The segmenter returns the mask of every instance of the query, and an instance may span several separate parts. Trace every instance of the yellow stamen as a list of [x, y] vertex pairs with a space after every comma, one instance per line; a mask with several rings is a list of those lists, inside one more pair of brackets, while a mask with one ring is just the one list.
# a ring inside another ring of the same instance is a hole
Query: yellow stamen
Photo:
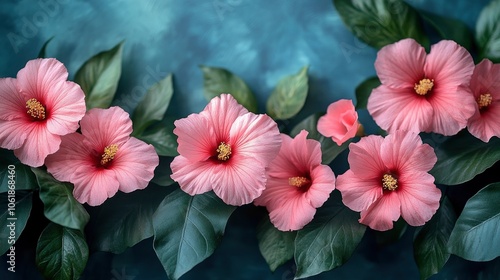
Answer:
[[27, 113], [32, 117], [39, 120], [44, 120], [46, 116], [46, 112], [44, 106], [37, 99], [33, 98], [32, 98], [27, 101], [26, 102]]
[[492, 98], [491, 94], [487, 93], [483, 94], [481, 94], [477, 100], [478, 106], [479, 104], [479, 109], [482, 109], [489, 106], [492, 102]]
[[383, 189], [393, 191], [398, 188], [397, 182], [398, 182], [396, 178], [389, 174], [384, 174], [384, 175], [382, 179], [382, 183]]
[[232, 152], [231, 153], [231, 149], [230, 145], [225, 143], [226, 142], [221, 142], [216, 151], [217, 151], [218, 155], [217, 156], [218, 160], [225, 161], [229, 159]]
[[429, 93], [432, 89], [434, 85], [434, 80], [425, 78], [425, 79], [420, 80], [418, 84], [416, 83], [415, 82], [414, 88], [415, 92], [419, 95], [423, 96]]
[[304, 177], [299, 176], [297, 177], [291, 177], [287, 180], [289, 181], [289, 185], [292, 186], [299, 188], [303, 187], [309, 184], [310, 184], [310, 180]]
[[114, 144], [112, 144], [104, 148], [104, 152], [101, 157], [102, 157], [101, 161], [100, 162], [101, 165], [105, 165], [112, 161], [114, 158], [118, 150], [118, 145]]

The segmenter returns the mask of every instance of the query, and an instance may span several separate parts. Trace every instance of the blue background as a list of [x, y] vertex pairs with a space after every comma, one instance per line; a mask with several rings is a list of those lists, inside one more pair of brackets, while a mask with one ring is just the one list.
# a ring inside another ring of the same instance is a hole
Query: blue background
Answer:
[[[14, 77], [27, 61], [36, 57], [40, 48], [49, 38], [54, 37], [47, 49], [48, 56], [57, 58], [66, 65], [72, 78], [83, 62], [98, 52], [109, 49], [124, 39], [123, 69], [115, 104], [131, 110], [149, 86], [169, 73], [173, 73], [175, 93], [168, 114], [179, 118], [201, 110], [207, 104], [203, 96], [201, 65], [223, 67], [242, 77], [257, 96], [260, 111], [264, 111], [266, 99], [281, 77], [299, 72], [301, 67], [309, 65], [309, 95], [302, 116], [325, 110], [329, 103], [342, 98], [354, 98], [354, 89], [361, 81], [375, 74], [373, 65], [377, 51], [360, 42], [346, 29], [330, 0], [271, 1], [267, 0], [152, 0], [78, 1], [60, 0], [22, 1], [3, 0], [0, 4], [0, 77]], [[254, 227], [257, 222], [247, 207], [241, 207], [230, 219], [223, 242], [214, 255], [186, 275], [181, 279], [293, 279], [293, 263], [287, 263], [274, 273], [270, 272], [258, 250]], [[313, 279], [362, 279], [373, 278], [398, 279], [405, 278], [418, 279], [418, 271], [411, 252], [413, 230], [408, 230], [399, 243], [380, 248], [367, 234], [351, 259], [343, 266], [330, 272], [321, 274]], [[83, 279], [166, 279], [165, 274], [152, 249], [152, 239], [148, 239], [120, 255], [99, 252], [91, 255]], [[462, 20], [473, 30], [481, 9], [490, 1], [415, 0], [406, 2], [417, 8]], [[453, 257], [436, 279], [474, 279], [498, 275], [485, 264], [472, 263]], [[38, 279], [38, 272], [28, 265], [33, 261], [33, 246], [20, 253], [18, 266], [26, 265], [15, 275], [21, 279]], [[362, 118], [369, 119], [366, 113], [361, 112]], [[6, 267], [3, 260], [0, 267]], [[5, 276], [5, 268], [0, 273]]]

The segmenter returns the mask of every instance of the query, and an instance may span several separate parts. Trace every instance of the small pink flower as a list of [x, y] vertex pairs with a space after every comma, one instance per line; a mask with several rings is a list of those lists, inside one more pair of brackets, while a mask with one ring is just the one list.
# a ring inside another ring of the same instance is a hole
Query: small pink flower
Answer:
[[355, 211], [361, 211], [360, 223], [367, 225], [373, 229], [383, 231], [391, 229], [394, 223], [400, 216], [412, 226], [421, 226], [432, 217], [438, 208], [441, 193], [434, 183], [434, 177], [427, 172], [436, 164], [437, 158], [432, 148], [428, 144], [423, 144], [419, 136], [411, 132], [397, 131], [384, 138], [373, 135], [363, 138], [357, 143], [349, 144], [350, 151], [348, 158], [350, 169], [337, 177], [337, 189], [341, 191], [344, 205]]
[[305, 139], [308, 133], [303, 129], [293, 140], [289, 135], [281, 134], [282, 140], [282, 146], [278, 155], [271, 163], [268, 170], [268, 181], [267, 186], [261, 196], [256, 199], [254, 203], [259, 206], [265, 206], [269, 212], [270, 219], [277, 229], [282, 231], [297, 230], [301, 229], [312, 220], [316, 212], [316, 208], [320, 207], [328, 199], [330, 194], [335, 188], [335, 176], [330, 167], [321, 164], [321, 150], [319, 141], [309, 139]]
[[500, 64], [494, 64], [490, 61], [485, 59], [476, 66], [472, 75], [470, 86], [474, 97], [477, 103], [475, 114], [468, 120], [468, 129], [471, 134], [485, 142], [489, 142], [490, 138], [494, 136], [500, 137]]
[[185, 118], [175, 121], [174, 133], [178, 136], [178, 151], [180, 155], [174, 158], [171, 164], [172, 173], [171, 178], [178, 182], [182, 190], [191, 195], [200, 194], [212, 190], [226, 203], [232, 205], [241, 205], [250, 203], [261, 194], [265, 187], [266, 180], [265, 171], [270, 161], [275, 158], [279, 151], [281, 143], [279, 131], [275, 122], [268, 115], [257, 115], [249, 112], [242, 106], [229, 94], [223, 94], [218, 97], [213, 98], [200, 114], [192, 114]]
[[61, 142], [61, 136], [76, 131], [78, 123], [85, 113], [84, 93], [78, 84], [67, 81], [68, 73], [63, 64], [55, 59], [37, 59], [29, 61], [24, 68], [19, 71], [16, 79], [10, 78], [0, 78], [0, 147], [12, 150], [22, 163], [35, 167], [43, 165], [45, 158], [58, 150]]
[[373, 90], [368, 100], [368, 110], [378, 125], [390, 133], [397, 130], [404, 130], [416, 132], [434, 132], [446, 135], [453, 135], [465, 127], [469, 118], [474, 114], [475, 106], [475, 101], [470, 93], [469, 84], [474, 67], [473, 59], [466, 49], [451, 41], [444, 40], [432, 46], [429, 54], [425, 54], [425, 49], [412, 39], [404, 39], [393, 44], [383, 47], [378, 53], [375, 63], [376, 70], [382, 84]]
[[96, 108], [89, 110], [81, 120], [81, 133], [73, 133], [63, 137], [60, 149], [55, 154], [47, 156], [46, 163], [47, 169], [57, 180], [70, 182], [74, 184], [73, 196], [81, 203], [87, 203], [92, 206], [101, 205], [106, 199], [115, 195], [118, 190], [128, 193], [138, 189], [144, 189], [153, 177], [155, 168], [159, 163], [159, 158], [155, 151], [154, 147], [130, 136], [132, 129], [132, 123], [127, 112], [118, 107], [112, 107], [108, 109], [100, 109]]
[[319, 118], [317, 126], [317, 131], [326, 137], [331, 137], [334, 142], [339, 146], [356, 135], [358, 131], [361, 127], [358, 121], [358, 115], [352, 102], [352, 100], [343, 99], [332, 103], [328, 106], [326, 115]]

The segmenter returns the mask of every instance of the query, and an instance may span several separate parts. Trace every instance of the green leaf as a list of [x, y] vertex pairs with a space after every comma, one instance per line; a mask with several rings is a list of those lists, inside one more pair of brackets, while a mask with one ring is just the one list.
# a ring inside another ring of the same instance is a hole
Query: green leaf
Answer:
[[124, 193], [120, 192], [98, 207], [89, 209], [92, 218], [86, 228], [87, 237], [91, 251], [100, 251], [111, 252], [117, 254], [124, 252], [127, 248], [131, 247], [143, 240], [153, 236], [153, 231], [152, 218], [155, 211], [159, 204], [172, 189], [151, 185], [142, 190], [131, 193]]
[[[0, 193], [7, 192], [11, 185], [10, 189], [15, 188], [16, 191], [23, 190], [32, 190], [36, 189], [38, 185], [36, 179], [34, 175], [29, 167], [19, 162], [6, 162], [0, 159], [0, 165], [2, 168], [0, 171]], [[9, 180], [13, 184], [9, 184]]]
[[139, 135], [149, 126], [156, 121], [161, 121], [170, 103], [173, 93], [172, 75], [170, 74], [162, 80], [154, 84], [147, 92], [143, 100], [137, 106], [133, 114], [133, 135]]
[[301, 69], [297, 74], [285, 77], [279, 81], [276, 87], [267, 100], [266, 109], [268, 114], [274, 119], [278, 119], [283, 120], [291, 118], [297, 114], [301, 110], [305, 103], [308, 91], [308, 74], [307, 76], [308, 67], [306, 66]]
[[151, 126], [147, 129], [140, 135], [136, 136], [145, 142], [154, 146], [156, 151], [158, 155], [163, 156], [169, 156], [173, 157], [178, 155], [177, 148], [177, 136], [173, 133], [174, 127], [174, 119], [169, 117], [165, 120], [157, 123]]
[[484, 7], [476, 23], [476, 40], [480, 53], [480, 58], [488, 58], [496, 63], [500, 63], [500, 0], [492, 0], [488, 6]]
[[[1, 208], [0, 217], [0, 255], [2, 255], [9, 250], [9, 249], [18, 239], [25, 227], [29, 218], [32, 206], [32, 199], [33, 193], [25, 191], [15, 191], [15, 197], [8, 193], [0, 193], [0, 210]], [[12, 228], [14, 231], [10, 232]]]
[[172, 158], [160, 157], [159, 159], [160, 161], [158, 166], [157, 167], [154, 171], [154, 176], [151, 182], [160, 186], [169, 186], [176, 182], [170, 177], [172, 173], [172, 171], [170, 167], [171, 161], [172, 163]]
[[295, 261], [297, 266], [296, 279], [312, 276], [330, 270], [343, 264], [349, 259], [364, 235], [366, 227], [358, 222], [359, 217], [359, 213], [354, 212], [343, 205], [339, 191], [334, 191], [329, 201], [317, 211], [313, 221], [302, 229], [298, 231], [295, 241]]
[[356, 97], [356, 109], [366, 109], [367, 105], [368, 99], [373, 89], [381, 85], [381, 83], [378, 77], [371, 77], [369, 78], [368, 78], [356, 87], [355, 91]]
[[117, 88], [121, 73], [122, 53], [123, 42], [111, 49], [100, 53], [87, 60], [77, 72], [75, 76], [75, 82], [80, 85], [86, 96], [85, 98], [87, 109], [96, 108], [108, 108], [113, 100]]
[[73, 184], [60, 182], [43, 170], [36, 168], [32, 168], [33, 173], [35, 173], [38, 183], [40, 186], [40, 198], [44, 204], [44, 214], [47, 219], [62, 226], [68, 227], [73, 229], [77, 229], [82, 231], [89, 220], [90, 217], [85, 208], [72, 196]]
[[500, 227], [500, 183], [494, 183], [488, 185], [473, 196], [467, 202], [454, 227], [448, 242], [448, 251], [467, 260], [476, 261], [488, 261], [500, 256], [500, 241], [498, 234]]
[[268, 216], [266, 215], [259, 224], [257, 228], [257, 236], [259, 249], [262, 255], [268, 264], [272, 273], [280, 266], [293, 258], [294, 250], [295, 247], [294, 242], [296, 235], [296, 231], [286, 232], [278, 230], [270, 221]]
[[467, 49], [471, 49], [473, 40], [473, 36], [472, 32], [467, 25], [463, 22], [459, 20], [428, 12], [421, 10], [419, 12], [420, 16], [436, 30], [442, 39], [452, 40], [456, 42]]
[[54, 223], [50, 223], [41, 234], [36, 250], [36, 264], [39, 270], [46, 279], [58, 280], [79, 279], [86, 265], [89, 254], [88, 247], [82, 232], [78, 230], [63, 227]]
[[362, 41], [369, 45], [378, 49], [406, 38], [413, 38], [425, 47], [429, 45], [429, 40], [426, 36], [422, 28], [417, 12], [410, 6], [403, 1], [397, 0], [333, 0], [336, 9], [344, 23], [351, 32]]
[[211, 100], [212, 98], [221, 94], [222, 93], [230, 93], [238, 102], [240, 104], [250, 111], [256, 113], [257, 111], [257, 101], [254, 95], [244, 81], [240, 78], [226, 69], [206, 66], [200, 66], [203, 73], [204, 81], [204, 95], [207, 100]]
[[38, 55], [37, 58], [46, 58], [46, 49], [51, 40], [55, 37], [53, 36], [50, 38], [45, 42], [40, 50]]
[[349, 146], [350, 140], [345, 142], [339, 147], [331, 138], [322, 136], [317, 130], [317, 123], [319, 118], [323, 115], [319, 113], [311, 115], [299, 123], [291, 130], [290, 135], [291, 137], [295, 137], [301, 130], [305, 130], [309, 132], [307, 138], [312, 139], [319, 141], [321, 145], [322, 157], [322, 164], [330, 164], [335, 158], [337, 156]]
[[439, 208], [434, 216], [423, 226], [417, 229], [415, 233], [413, 246], [414, 248], [414, 256], [422, 279], [426, 279], [439, 272], [446, 263], [450, 255], [448, 252], [447, 245], [450, 235], [457, 219], [457, 218], [452, 205], [446, 196], [444, 197]]
[[210, 192], [199, 195], [191, 196], [178, 189], [167, 196], [159, 206], [153, 217], [154, 237], [154, 249], [167, 274], [170, 279], [177, 279], [188, 271], [211, 255], [220, 242], [223, 235], [226, 224], [235, 207], [224, 204], [213, 192]]
[[467, 133], [461, 133], [451, 137], [435, 148], [435, 150], [438, 160], [435, 166], [430, 172], [435, 178], [436, 184], [455, 185], [467, 182], [490, 167], [500, 159], [500, 138], [493, 137], [488, 143], [483, 142]]
[[405, 233], [407, 228], [407, 224], [405, 220], [401, 218], [400, 218], [393, 224], [393, 228], [389, 230], [385, 231], [375, 231], [376, 242], [380, 245], [384, 246], [395, 243], [396, 242], [401, 239], [401, 238], [404, 234]]

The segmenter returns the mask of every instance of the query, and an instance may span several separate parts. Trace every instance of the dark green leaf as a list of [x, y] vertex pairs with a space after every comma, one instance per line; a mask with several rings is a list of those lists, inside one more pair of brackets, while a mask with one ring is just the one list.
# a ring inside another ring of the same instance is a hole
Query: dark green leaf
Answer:
[[298, 231], [295, 241], [295, 261], [297, 266], [296, 279], [312, 276], [339, 266], [346, 262], [350, 257], [363, 237], [366, 227], [358, 222], [359, 217], [359, 213], [354, 212], [343, 205], [339, 192], [334, 191], [331, 196], [330, 200], [322, 207], [317, 212], [313, 221], [302, 229]]
[[461, 133], [448, 139], [438, 146], [435, 150], [438, 160], [435, 166], [430, 172], [435, 178], [436, 184], [455, 185], [466, 182], [470, 180], [490, 167], [500, 159], [500, 139], [495, 137], [490, 140], [489, 143], [485, 143], [467, 133]]
[[37, 58], [46, 58], [46, 49], [48, 45], [50, 42], [54, 37], [49, 38], [46, 42], [45, 42], [40, 50], [38, 55]]
[[270, 267], [270, 270], [274, 272], [277, 268], [289, 260], [293, 258], [294, 250], [295, 247], [294, 242], [296, 235], [295, 231], [284, 232], [277, 229], [270, 221], [267, 215], [259, 224], [257, 228], [257, 237], [259, 244], [259, 248], [262, 255]]
[[173, 93], [172, 75], [170, 74], [162, 80], [154, 84], [147, 92], [143, 100], [138, 105], [133, 114], [133, 122], [134, 132], [133, 130], [134, 135], [139, 135], [149, 126], [156, 121], [161, 121], [170, 103]]
[[414, 256], [422, 279], [426, 279], [440, 271], [447, 261], [450, 255], [448, 252], [447, 245], [449, 238], [457, 218], [452, 205], [446, 196], [442, 201], [440, 206], [433, 218], [415, 232], [414, 243]]
[[[2, 168], [0, 171], [0, 193], [9, 191], [9, 185], [16, 190], [32, 190], [36, 189], [38, 185], [36, 179], [34, 175], [29, 167], [23, 164], [18, 161], [14, 162], [6, 162], [0, 159], [0, 167]], [[9, 180], [13, 184], [9, 184]]]
[[88, 247], [82, 232], [78, 230], [67, 228], [54, 223], [50, 223], [41, 234], [36, 250], [36, 263], [39, 270], [46, 279], [59, 280], [79, 279], [86, 265], [89, 254]]
[[379, 49], [385, 46], [406, 38], [413, 38], [425, 47], [430, 43], [423, 30], [417, 12], [410, 6], [403, 1], [397, 0], [332, 0], [341, 18], [351, 32], [362, 41], [373, 47]]
[[484, 7], [476, 23], [476, 41], [479, 48], [481, 58], [488, 58], [496, 63], [500, 62], [500, 0], [492, 0], [488, 6]]
[[403, 236], [406, 231], [407, 227], [407, 223], [403, 220], [405, 219], [399, 218], [394, 224], [392, 229], [385, 231], [375, 231], [376, 241], [379, 245], [385, 246], [396, 242]]
[[323, 115], [318, 113], [310, 116], [305, 119], [299, 123], [291, 130], [290, 135], [291, 137], [295, 137], [301, 130], [305, 130], [309, 132], [307, 138], [317, 140], [321, 143], [322, 159], [322, 164], [330, 164], [333, 160], [338, 155], [348, 147], [350, 140], [345, 142], [339, 147], [331, 138], [322, 136], [317, 130], [317, 123], [319, 118]]
[[151, 182], [160, 186], [169, 186], [176, 182], [169, 176], [173, 173], [172, 172], [170, 166], [172, 159], [173, 158], [161, 157], [160, 156], [160, 161], [158, 166], [155, 170], [154, 172], [154, 176]]
[[224, 204], [213, 192], [206, 193], [201, 195], [191, 196], [178, 189], [167, 196], [159, 206], [153, 217], [154, 237], [154, 249], [167, 274], [170, 279], [177, 279], [212, 254], [220, 242], [224, 232], [227, 221], [235, 207]]
[[89, 209], [92, 218], [86, 228], [89, 245], [92, 251], [103, 251], [118, 254], [133, 246], [139, 242], [154, 235], [153, 234], [152, 217], [156, 209], [162, 200], [172, 189], [151, 185], [144, 189], [130, 193], [124, 193], [120, 192], [98, 207]]
[[465, 259], [473, 261], [488, 261], [500, 256], [500, 240], [498, 237], [500, 226], [500, 183], [494, 183], [488, 185], [468, 200], [454, 227], [448, 242], [448, 251]]
[[250, 111], [256, 113], [257, 111], [257, 101], [254, 95], [244, 81], [240, 78], [226, 69], [206, 66], [200, 66], [204, 77], [204, 94], [206, 99], [210, 100], [214, 97], [219, 95], [222, 93], [229, 93], [243, 106]]
[[88, 60], [84, 64], [77, 72], [75, 76], [75, 82], [79, 84], [84, 92], [87, 109], [96, 108], [108, 108], [110, 105], [116, 92], [121, 73], [122, 51], [122, 47], [123, 43], [121, 43], [109, 50], [101, 52]]
[[463, 22], [459, 20], [428, 12], [424, 11], [419, 11], [420, 16], [434, 28], [438, 33], [442, 39], [452, 40], [456, 42], [467, 49], [471, 49], [473, 40], [473, 36], [472, 32], [467, 25]]
[[291, 118], [297, 114], [301, 110], [305, 103], [308, 91], [308, 74], [307, 76], [308, 67], [306, 66], [301, 69], [297, 74], [285, 77], [279, 81], [276, 87], [267, 100], [266, 109], [268, 114], [273, 118], [283, 120]]
[[378, 77], [372, 77], [367, 79], [357, 86], [355, 90], [356, 98], [356, 109], [366, 109], [367, 105], [368, 99], [373, 89], [381, 85], [381, 83]]
[[178, 155], [177, 148], [177, 136], [173, 133], [174, 127], [174, 118], [167, 118], [166, 120], [157, 123], [151, 126], [147, 129], [140, 135], [136, 136], [145, 142], [154, 146], [156, 151], [158, 155], [163, 156], [174, 156]]
[[46, 172], [40, 169], [32, 168], [33, 173], [35, 173], [38, 183], [40, 186], [40, 198], [44, 204], [44, 214], [47, 219], [62, 226], [68, 227], [73, 229], [77, 229], [82, 231], [89, 220], [89, 215], [85, 209], [72, 195], [73, 184], [60, 182]]
[[0, 193], [0, 241], [0, 255], [3, 255], [18, 239], [25, 227], [31, 212], [32, 204], [32, 199], [33, 193], [25, 191], [15, 191], [15, 197], [8, 193]]

